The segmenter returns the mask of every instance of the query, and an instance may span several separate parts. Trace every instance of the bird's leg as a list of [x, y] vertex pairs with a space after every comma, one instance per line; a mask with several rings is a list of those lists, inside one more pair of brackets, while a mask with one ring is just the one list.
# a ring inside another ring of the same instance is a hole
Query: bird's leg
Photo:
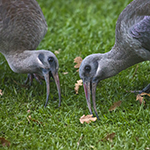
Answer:
[[25, 84], [27, 84], [29, 82], [30, 87], [33, 81], [33, 75], [32, 74], [28, 74], [27, 77], [26, 81], [25, 79]]
[[28, 74], [26, 81], [25, 79], [25, 84], [27, 84], [29, 82], [30, 87], [33, 81], [33, 78], [37, 79], [35, 80], [37, 81], [41, 84], [43, 83], [40, 81], [41, 79], [44, 80], [44, 78], [34, 73], [32, 74]]
[[147, 85], [147, 86], [140, 91], [139, 90], [139, 94], [144, 93], [142, 92], [146, 93], [150, 93], [150, 84]]
[[41, 80], [44, 80], [44, 77], [37, 75], [34, 73], [33, 75], [36, 80], [37, 81], [41, 84], [42, 84]]
[[145, 93], [150, 93], [150, 85], [149, 83], [146, 87], [141, 90], [129, 91], [126, 92], [136, 93], [140, 93], [138, 94]]

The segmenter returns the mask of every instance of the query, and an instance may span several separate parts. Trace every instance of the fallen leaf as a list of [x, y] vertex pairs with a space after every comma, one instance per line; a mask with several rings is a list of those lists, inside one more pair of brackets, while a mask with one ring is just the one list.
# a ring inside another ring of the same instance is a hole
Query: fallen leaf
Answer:
[[109, 111], [113, 111], [114, 110], [121, 105], [122, 101], [120, 101], [113, 103], [114, 104], [110, 107]]
[[[78, 68], [80, 67], [82, 60], [82, 58], [81, 57], [77, 57], [74, 59], [74, 63], [78, 63], [74, 66], [74, 68]], [[76, 71], [78, 72], [79, 70], [79, 69]]]
[[2, 145], [3, 146], [8, 146], [9, 147], [10, 146], [10, 142], [5, 139], [6, 138], [0, 137], [0, 142]]
[[139, 93], [136, 97], [136, 101], [140, 100], [139, 101], [139, 103], [142, 104], [142, 102], [144, 102], [145, 105], [145, 101], [142, 100], [144, 99], [143, 98]]
[[53, 52], [56, 54], [59, 54], [61, 50], [62, 49], [59, 49]]
[[53, 52], [56, 54], [57, 54], [61, 53], [58, 51]]
[[101, 141], [107, 141], [105, 140], [112, 142], [114, 137], [115, 137], [115, 133], [114, 132], [112, 133], [107, 135], [107, 136], [100, 140]]
[[37, 120], [31, 118], [31, 116], [30, 114], [27, 118], [27, 119], [30, 124], [30, 121], [37, 122], [35, 123], [42, 124], [44, 127], [43, 123]]
[[148, 93], [142, 93], [139, 95], [143, 96], [146, 95], [150, 97], [150, 94]]
[[2, 97], [3, 94], [1, 88], [0, 90], [0, 94]]
[[144, 104], [145, 106], [145, 101], [142, 99], [144, 99], [143, 95], [144, 97], [146, 95], [150, 97], [150, 94], [148, 93], [143, 93], [145, 92], [142, 93], [137, 95], [136, 97], [136, 101], [140, 100], [139, 101], [139, 103], [142, 104], [142, 101]]
[[105, 138], [107, 140], [111, 142], [112, 142], [114, 137], [115, 137], [115, 133], [110, 133], [112, 134], [108, 134]]
[[69, 73], [67, 72], [63, 72], [64, 73], [61, 73], [65, 75]]
[[76, 94], [78, 94], [79, 86], [82, 86], [83, 81], [82, 80], [78, 80], [76, 84], [75, 82], [75, 89], [74, 87]]
[[150, 96], [150, 94], [146, 93], [140, 93], [142, 94], [138, 94], [136, 97], [136, 101], [139, 101], [140, 105], [141, 105], [143, 102], [145, 106], [145, 104], [144, 97], [142, 96], [146, 95]]
[[86, 116], [84, 115], [79, 119], [81, 124], [85, 123], [83, 122], [90, 123], [92, 121], [96, 121], [98, 119], [95, 117], [92, 116], [94, 115], [88, 115]]

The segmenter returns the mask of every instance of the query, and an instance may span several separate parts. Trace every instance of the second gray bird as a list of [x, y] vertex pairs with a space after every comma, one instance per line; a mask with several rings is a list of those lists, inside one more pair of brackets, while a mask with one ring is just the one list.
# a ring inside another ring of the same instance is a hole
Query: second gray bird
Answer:
[[44, 77], [46, 83], [47, 89], [46, 106], [49, 98], [49, 94], [50, 90], [49, 85], [49, 80], [51, 73], [56, 83], [59, 95], [59, 107], [61, 103], [61, 99], [60, 86], [58, 72], [59, 65], [56, 56], [52, 52], [45, 50], [36, 50], [38, 45], [45, 35], [47, 31], [47, 24], [44, 17], [41, 9], [36, 1], [37, 0], [18, 0], [20, 1], [12, 0], [1, 0], [0, 3], [0, 51], [5, 57], [10, 67], [14, 72], [19, 73], [28, 73], [31, 81], [33, 74], [36, 79]]
[[[90, 87], [92, 87], [91, 91], [92, 95], [92, 99], [95, 113], [98, 119], [98, 116], [96, 108], [95, 96], [97, 83], [102, 80], [113, 76], [117, 74], [121, 71], [137, 63], [144, 61], [150, 60], [150, 0], [134, 0], [123, 10], [118, 19], [116, 26], [116, 37], [115, 44], [112, 49], [108, 53], [102, 54], [93, 54], [88, 56], [83, 60], [79, 69], [79, 74], [81, 78], [83, 81], [84, 89], [88, 107], [91, 114], [93, 114], [91, 109], [90, 96]], [[146, 91], [150, 86], [149, 84], [144, 90]]]

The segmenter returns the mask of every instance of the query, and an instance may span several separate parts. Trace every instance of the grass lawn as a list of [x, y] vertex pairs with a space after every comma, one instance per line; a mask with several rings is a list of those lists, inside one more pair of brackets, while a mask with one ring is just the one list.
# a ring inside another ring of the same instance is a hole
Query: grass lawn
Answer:
[[[97, 108], [100, 120], [89, 124], [81, 124], [78, 119], [84, 114], [89, 114], [84, 93], [83, 87], [80, 87], [78, 96], [75, 94], [74, 85], [80, 78], [74, 67], [74, 58], [78, 56], [84, 58], [88, 55], [94, 53], [103, 53], [109, 51], [115, 42], [115, 27], [118, 16], [131, 0], [66, 0], [62, 1], [50, 0], [37, 0], [41, 7], [48, 24], [49, 29], [45, 37], [40, 44], [37, 49], [46, 49], [53, 52], [60, 49], [60, 53], [56, 55], [59, 61], [59, 74], [61, 86], [62, 98], [62, 104], [60, 108], [57, 108], [58, 104], [58, 95], [56, 86], [54, 82], [50, 82], [50, 99], [47, 107], [45, 110], [44, 106], [46, 99], [46, 90], [45, 83], [39, 85], [35, 80], [32, 86], [27, 88], [22, 87], [23, 83], [27, 75], [17, 74], [11, 71], [4, 57], [0, 53], [0, 88], [3, 92], [3, 94], [0, 98], [0, 137], [3, 137], [8, 140], [11, 144], [10, 148], [0, 145], [0, 149], [38, 149], [71, 150], [82, 149], [86, 150], [90, 149], [99, 150], [110, 150], [108, 149], [118, 150], [122, 149], [129, 150], [137, 149], [139, 150], [150, 149], [150, 98], [145, 96], [146, 105], [140, 105], [138, 101], [136, 101], [136, 95], [126, 91], [143, 89], [150, 81], [150, 62], [145, 62], [138, 64], [136, 75], [135, 72], [137, 65], [131, 67], [125, 70], [113, 77], [103, 81], [98, 84], [96, 96], [97, 102]], [[122, 100], [122, 104], [115, 111], [109, 112], [109, 108], [116, 102]], [[112, 141], [104, 139], [110, 133], [115, 133], [115, 136]], [[63, 72], [69, 72], [65, 76]], [[29, 118], [30, 115], [32, 119]]]

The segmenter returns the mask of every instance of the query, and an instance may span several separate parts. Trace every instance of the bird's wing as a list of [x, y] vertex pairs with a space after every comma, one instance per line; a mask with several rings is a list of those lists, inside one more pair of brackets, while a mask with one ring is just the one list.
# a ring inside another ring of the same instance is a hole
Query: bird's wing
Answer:
[[139, 22], [132, 27], [131, 26], [130, 32], [133, 38], [134, 38], [140, 41], [142, 45], [145, 49], [150, 50], [150, 16], [144, 16], [144, 18]]
[[44, 17], [41, 9], [36, 1], [37, 0], [18, 0], [20, 1], [12, 0], [1, 0], [0, 3], [0, 52], [4, 53], [9, 53], [17, 52], [15, 51], [21, 52], [25, 50], [32, 50], [36, 49], [38, 45], [45, 35], [47, 31], [47, 24]]
[[[150, 6], [150, 0], [133, 0], [121, 13], [119, 16], [116, 26], [116, 43], [122, 43], [122, 45], [125, 45], [130, 43], [131, 45], [131, 40], [136, 39], [140, 41], [142, 45], [143, 46], [149, 50], [150, 50], [150, 44], [149, 46], [150, 41], [150, 38], [148, 40], [148, 37], [150, 37]], [[135, 41], [134, 45], [136, 43]]]

